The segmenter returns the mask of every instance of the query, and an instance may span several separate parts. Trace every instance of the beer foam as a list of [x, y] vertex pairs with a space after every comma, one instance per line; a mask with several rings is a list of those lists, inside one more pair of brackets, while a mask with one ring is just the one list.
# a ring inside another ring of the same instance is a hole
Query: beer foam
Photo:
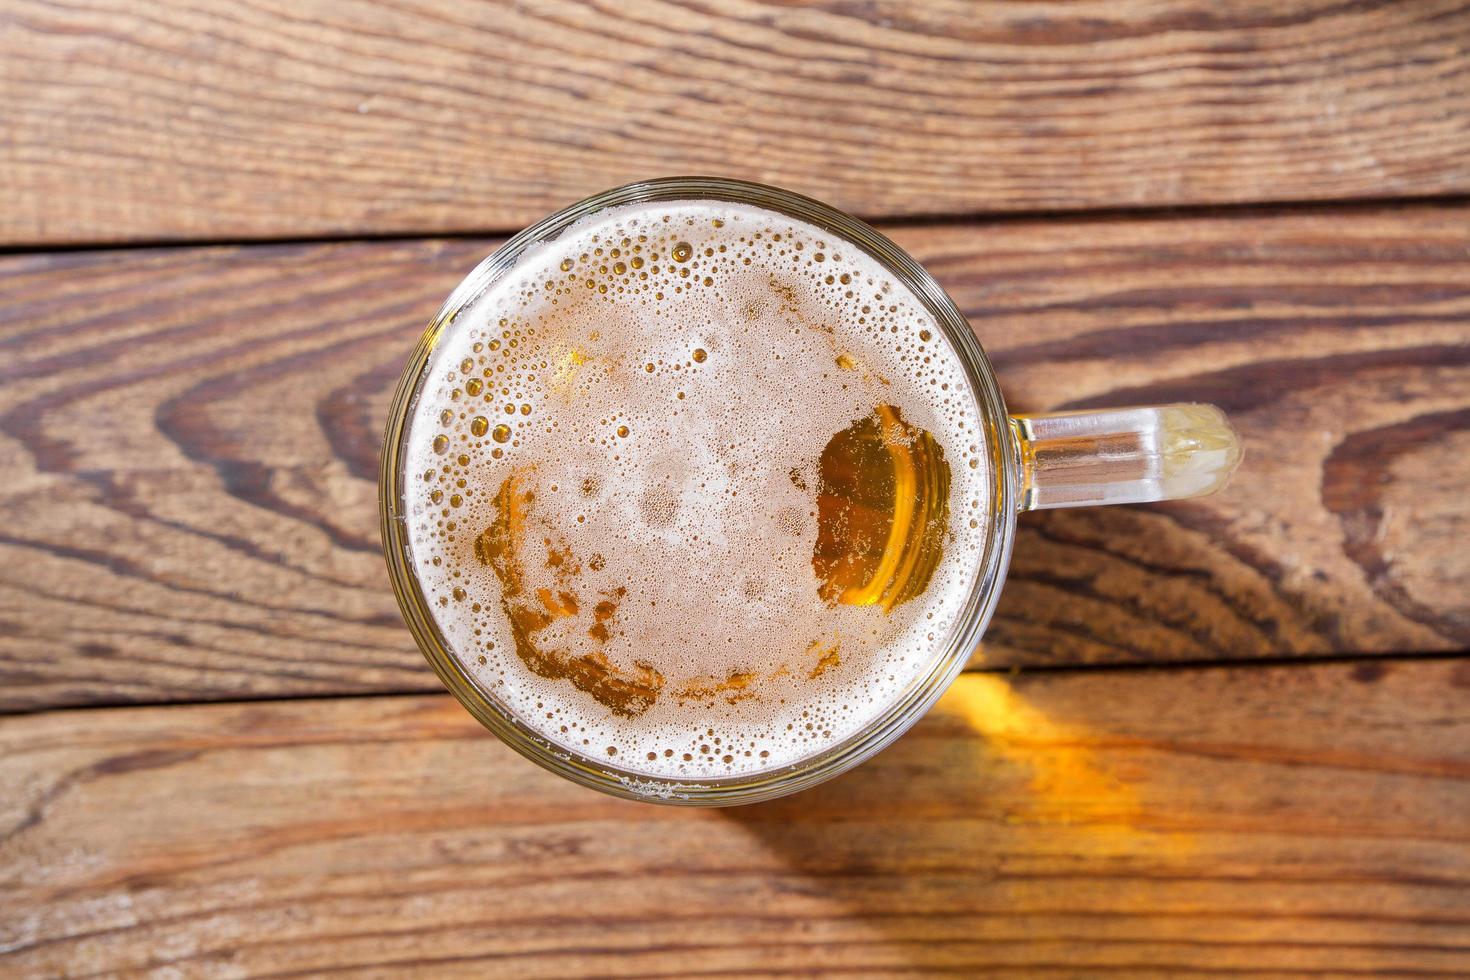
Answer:
[[[406, 499], [411, 558], [441, 634], [479, 687], [530, 731], [559, 749], [602, 761], [626, 777], [693, 783], [790, 767], [842, 741], [888, 710], [948, 643], [984, 551], [991, 476], [978, 410], [959, 359], [922, 303], [859, 248], [814, 226], [750, 206], [700, 201], [635, 205], [601, 212], [526, 250], [513, 267], [467, 304], [445, 330], [426, 368], [406, 443]], [[947, 527], [929, 527], [943, 550], [920, 595], [855, 605], [823, 596], [813, 558], [818, 541], [818, 462], [834, 436], [875, 415], [878, 406], [892, 406], [888, 441], [927, 432], [947, 468]]]

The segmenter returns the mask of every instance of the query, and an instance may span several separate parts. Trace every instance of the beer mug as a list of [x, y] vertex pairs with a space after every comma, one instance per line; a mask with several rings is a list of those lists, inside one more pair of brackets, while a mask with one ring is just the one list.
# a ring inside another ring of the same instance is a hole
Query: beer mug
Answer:
[[1021, 510], [1181, 499], [1218, 491], [1242, 457], [1237, 436], [1217, 407], [1193, 404], [1012, 416], [990, 363], [965, 318], [931, 275], [883, 234], [837, 209], [777, 188], [719, 178], [671, 178], [630, 184], [578, 202], [512, 237], [456, 287], [413, 350], [393, 400], [382, 453], [380, 500], [385, 557], [405, 621], [436, 674], [473, 715], [515, 750], [562, 777], [623, 798], [695, 805], [743, 804], [799, 791], [854, 767], [900, 736], [936, 701], [977, 648], [1000, 594]]

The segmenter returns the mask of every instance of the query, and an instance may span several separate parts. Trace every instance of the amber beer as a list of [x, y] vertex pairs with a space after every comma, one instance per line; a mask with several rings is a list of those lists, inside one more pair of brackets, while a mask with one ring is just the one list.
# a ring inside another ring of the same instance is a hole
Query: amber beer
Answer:
[[441, 638], [485, 697], [553, 750], [598, 759], [633, 777], [695, 782], [751, 775], [797, 764], [862, 730], [891, 707], [929, 666], [961, 613], [988, 530], [991, 465], [965, 369], [922, 302], [861, 250], [793, 217], [745, 205], [704, 200], [637, 204], [600, 211], [521, 253], [515, 265], [465, 306], [439, 337], [413, 408], [404, 445], [408, 554]]

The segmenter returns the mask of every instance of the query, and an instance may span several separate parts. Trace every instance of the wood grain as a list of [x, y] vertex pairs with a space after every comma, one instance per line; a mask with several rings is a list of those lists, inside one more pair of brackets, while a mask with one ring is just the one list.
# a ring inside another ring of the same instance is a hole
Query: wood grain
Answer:
[[587, 194], [631, 180], [676, 173], [716, 173], [780, 183], [870, 216], [1454, 194], [1470, 192], [1470, 7], [1461, 0], [1380, 3], [1160, 0], [971, 4], [950, 0], [745, 0], [452, 3], [447, 0], [261, 0], [158, 5], [119, 0], [4, 0], [0, 15], [0, 244], [510, 231]]
[[[992, 355], [1015, 410], [1209, 398], [1229, 409], [1246, 442], [1247, 460], [1229, 490], [1207, 501], [1023, 515], [1010, 579], [980, 661], [989, 665], [1142, 662], [1465, 649], [1470, 637], [1465, 481], [1470, 422], [1470, 209], [1425, 208], [1131, 221], [1031, 222], [893, 229], [954, 294]], [[438, 689], [397, 617], [376, 539], [376, 458], [390, 390], [423, 322], [492, 242], [406, 242], [139, 250], [0, 257], [0, 460], [5, 526], [0, 531], [0, 706], [13, 711], [55, 705]]]
[[9, 976], [245, 976], [309, 974], [539, 977], [820, 975], [1203, 976], [1250, 973], [1290, 976], [1454, 977], [1470, 971], [1470, 661], [1461, 660], [1188, 670], [966, 675], [914, 731], [856, 771], [796, 798], [726, 811], [675, 810], [609, 799], [546, 774], [487, 735], [448, 697], [408, 697], [65, 712], [0, 719], [0, 969]]

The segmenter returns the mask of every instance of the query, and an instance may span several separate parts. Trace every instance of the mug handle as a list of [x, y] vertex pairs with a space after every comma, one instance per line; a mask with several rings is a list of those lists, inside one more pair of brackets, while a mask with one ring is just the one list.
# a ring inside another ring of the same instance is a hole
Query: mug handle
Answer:
[[1021, 473], [1020, 511], [1106, 504], [1122, 504], [1197, 497], [1221, 490], [1243, 456], [1239, 438], [1222, 411], [1211, 404], [1185, 403], [1171, 405], [1069, 413], [1017, 415], [1010, 418]]

